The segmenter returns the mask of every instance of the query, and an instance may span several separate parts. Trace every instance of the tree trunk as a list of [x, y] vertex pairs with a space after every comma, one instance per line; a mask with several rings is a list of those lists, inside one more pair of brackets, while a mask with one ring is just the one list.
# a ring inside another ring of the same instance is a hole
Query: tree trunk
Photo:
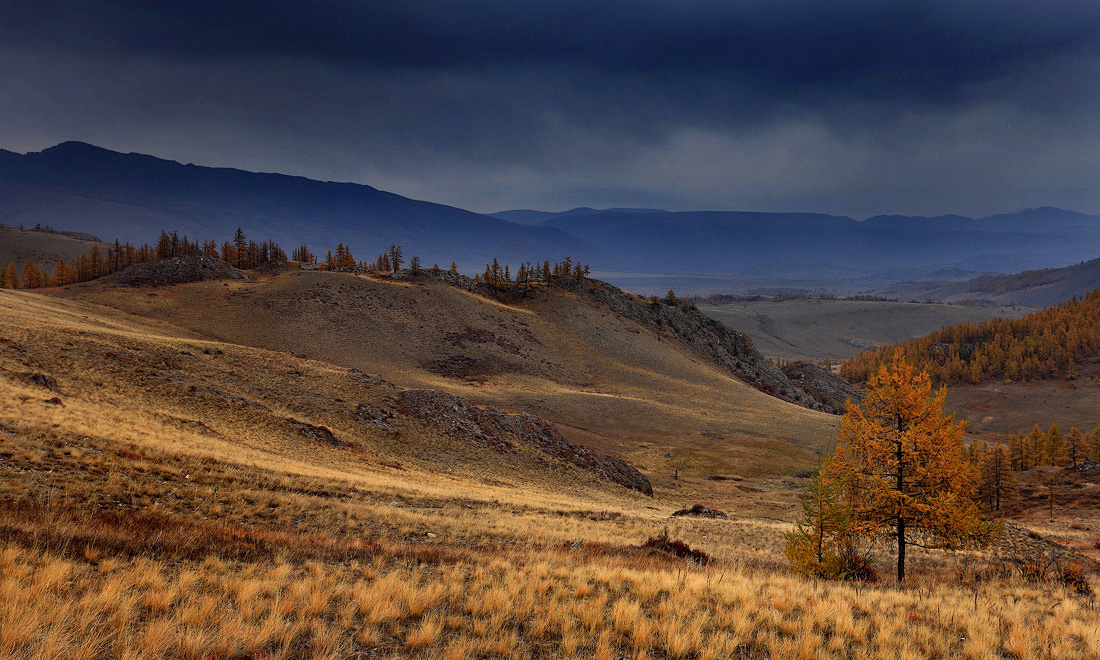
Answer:
[[905, 552], [906, 548], [905, 537], [905, 519], [899, 516], [897, 523], [898, 562], [897, 563], [897, 577], [899, 584], [903, 582], [905, 573]]
[[[905, 522], [903, 516], [899, 513], [897, 520], [897, 535], [898, 553], [897, 576], [899, 584], [903, 582], [905, 569]], [[899, 437], [896, 443], [896, 452], [897, 468], [896, 487], [899, 494], [904, 494], [904, 456], [902, 442]], [[899, 417], [897, 421], [897, 425], [899, 434], [903, 433], [905, 429], [904, 421]]]

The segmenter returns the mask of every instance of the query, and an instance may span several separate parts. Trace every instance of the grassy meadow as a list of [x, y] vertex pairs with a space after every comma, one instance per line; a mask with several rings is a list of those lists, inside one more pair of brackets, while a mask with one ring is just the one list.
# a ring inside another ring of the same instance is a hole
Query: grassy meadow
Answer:
[[[1094, 600], [1055, 582], [1028, 582], [1009, 571], [997, 571], [988, 555], [915, 552], [909, 582], [899, 587], [889, 576], [889, 548], [881, 548], [882, 579], [866, 584], [802, 579], [789, 571], [782, 555], [784, 534], [793, 527], [811, 440], [796, 444], [759, 430], [737, 435], [731, 405], [707, 400], [675, 420], [692, 434], [635, 438], [632, 445], [593, 423], [567, 437], [618, 452], [634, 462], [655, 484], [653, 498], [626, 489], [518, 443], [505, 455], [464, 439], [438, 419], [401, 414], [397, 432], [365, 423], [351, 414], [359, 403], [392, 409], [396, 388], [377, 379], [356, 378], [348, 364], [203, 334], [195, 321], [140, 311], [142, 295], [160, 310], [162, 290], [134, 289], [124, 305], [102, 306], [92, 296], [0, 291], [0, 654], [6, 658], [564, 658], [976, 658], [1062, 659], [1100, 657], [1100, 616]], [[639, 545], [665, 531], [713, 557], [705, 566]], [[724, 509], [731, 519], [669, 518], [673, 511], [698, 502]], [[1096, 511], [1063, 509], [1057, 515], [1077, 525], [1082, 539], [1100, 528]], [[813, 428], [817, 415], [778, 401], [771, 415]], [[744, 440], [772, 444], [769, 466], [746, 464]], [[338, 447], [301, 434], [289, 419], [332, 430]], [[215, 298], [225, 294], [198, 284], [170, 295]], [[667, 475], [665, 453], [683, 462], [679, 480]], [[823, 415], [811, 438], [828, 437], [835, 422]], [[704, 436], [706, 418], [732, 430]], [[408, 386], [431, 376], [408, 365]], [[690, 406], [666, 393], [666, 409]], [[217, 303], [211, 315], [230, 313], [230, 304]], [[467, 388], [492, 398], [492, 388]]]

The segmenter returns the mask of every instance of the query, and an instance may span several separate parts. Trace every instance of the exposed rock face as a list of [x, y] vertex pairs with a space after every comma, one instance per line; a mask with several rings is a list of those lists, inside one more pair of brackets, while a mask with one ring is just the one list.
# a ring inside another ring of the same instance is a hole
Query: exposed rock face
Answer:
[[[563, 278], [554, 284], [576, 292], [587, 295], [606, 305], [615, 312], [652, 329], [659, 334], [684, 343], [708, 360], [722, 367], [744, 382], [772, 396], [815, 410], [833, 413], [843, 412], [843, 400], [839, 408], [829, 402], [818, 399], [814, 393], [793, 382], [782, 370], [769, 362], [754, 348], [750, 337], [744, 333], [731, 329], [694, 308], [667, 304], [663, 301], [653, 304], [647, 300], [627, 294], [616, 287], [599, 280]], [[833, 388], [840, 389], [845, 381], [822, 370], [821, 379], [835, 381]], [[823, 392], [830, 388], [820, 387]]]
[[1003, 533], [994, 545], [994, 551], [1002, 555], [1013, 564], [1028, 563], [1047, 568], [1058, 562], [1078, 564], [1090, 572], [1100, 571], [1100, 565], [1094, 560], [1080, 552], [1048, 539], [1024, 527], [1011, 523], [1005, 523]]
[[[843, 404], [851, 385], [839, 377], [824, 370], [813, 375], [818, 382], [804, 388], [800, 382], [793, 382], [784, 371], [769, 362], [754, 348], [750, 336], [732, 329], [692, 307], [667, 304], [663, 301], [655, 305], [643, 298], [629, 294], [606, 282], [585, 278], [564, 277], [554, 281], [553, 286], [584, 295], [608, 307], [611, 311], [634, 321], [662, 336], [686, 344], [703, 358], [725, 369], [740, 380], [772, 396], [815, 410], [837, 414], [843, 412]], [[422, 270], [417, 276], [437, 279], [462, 289], [487, 295], [520, 298], [518, 293], [502, 293], [476, 283], [470, 278], [447, 271]]]
[[94, 242], [102, 242], [100, 238], [92, 234], [84, 232], [63, 230], [55, 231], [57, 234], [80, 240]]
[[287, 420], [300, 434], [304, 436], [334, 447], [343, 447], [345, 444], [337, 439], [330, 429], [322, 426], [317, 426], [291, 418]]
[[790, 381], [822, 402], [832, 412], [839, 414], [845, 410], [845, 402], [850, 399], [855, 403], [861, 402], [864, 397], [864, 393], [845, 380], [836, 376], [821, 366], [808, 362], [798, 361], [783, 367], [783, 371]]
[[34, 373], [27, 376], [30, 383], [43, 387], [54, 392], [60, 392], [58, 384], [55, 378], [47, 374], [39, 373]]
[[697, 504], [689, 508], [679, 510], [670, 515], [673, 517], [678, 517], [687, 516], [717, 519], [728, 519], [729, 517], [726, 513], [719, 510], [709, 508], [699, 504]]
[[376, 407], [368, 403], [359, 403], [353, 416], [360, 421], [384, 430], [391, 431], [397, 431], [396, 423], [400, 415], [391, 411]]
[[134, 265], [110, 276], [111, 280], [130, 285], [153, 285], [158, 286], [207, 280], [230, 279], [244, 279], [244, 274], [219, 258], [198, 254], [162, 259], [147, 263]]
[[621, 459], [597, 454], [589, 448], [572, 444], [563, 438], [551, 422], [533, 415], [508, 413], [492, 407], [483, 409], [458, 396], [430, 390], [404, 390], [397, 396], [404, 414], [430, 419], [447, 427], [451, 433], [463, 439], [481, 443], [495, 451], [502, 452], [513, 451], [513, 442], [522, 442], [552, 457], [597, 474], [600, 478], [652, 496], [652, 485], [637, 469]]
[[401, 391], [398, 396], [399, 407], [405, 414], [424, 419], [429, 419], [446, 427], [451, 434], [462, 439], [480, 443], [498, 452], [506, 452], [512, 450], [512, 445], [508, 440], [501, 438], [482, 410], [465, 399], [451, 394], [432, 390], [413, 389]]

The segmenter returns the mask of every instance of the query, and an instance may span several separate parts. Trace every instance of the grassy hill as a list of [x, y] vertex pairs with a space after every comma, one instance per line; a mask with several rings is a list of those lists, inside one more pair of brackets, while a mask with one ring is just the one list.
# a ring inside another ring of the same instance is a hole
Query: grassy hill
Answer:
[[[86, 238], [78, 238], [68, 233], [58, 233], [24, 229], [0, 224], [0, 265], [6, 266], [13, 262], [21, 269], [26, 259], [33, 259], [38, 265], [52, 271], [59, 258], [64, 260], [71, 265], [82, 255], [88, 253], [97, 242]], [[100, 249], [105, 252], [109, 244], [105, 242], [98, 242]]]
[[[526, 303], [488, 299], [440, 282], [398, 281], [289, 270], [164, 287], [126, 287], [106, 280], [39, 292], [0, 291], [0, 571], [5, 606], [0, 613], [0, 657], [342, 658], [347, 657], [708, 658], [731, 657], [989, 657], [991, 653], [1071, 659], [1097, 654], [1094, 612], [1067, 587], [992, 574], [960, 585], [954, 558], [915, 550], [908, 585], [809, 582], [788, 572], [780, 554], [804, 479], [789, 474], [809, 464], [814, 438], [830, 434], [835, 418], [785, 402], [742, 384], [683, 344], [616, 319], [594, 300], [563, 290]], [[561, 427], [567, 438], [590, 437], [636, 463], [653, 481], [653, 496], [625, 487], [566, 454], [545, 451], [545, 424], [532, 417], [471, 408], [464, 400], [422, 389], [430, 384], [486, 402], [538, 405], [578, 425]], [[1044, 533], [1085, 535], [1081, 528], [1100, 524], [1094, 508], [1062, 508]], [[669, 518], [672, 512], [698, 501], [726, 510], [732, 519]], [[705, 566], [678, 557], [660, 539], [662, 532], [710, 555]], [[435, 361], [467, 353], [480, 369], [462, 375], [441, 373]], [[672, 464], [681, 464], [680, 480], [657, 477]], [[1023, 536], [1031, 546], [1060, 547]], [[727, 479], [706, 478], [720, 467]]]
[[688, 474], [744, 475], [795, 472], [812, 466], [818, 449], [832, 435], [837, 418], [782, 401], [747, 384], [670, 333], [669, 326], [646, 325], [612, 311], [607, 303], [585, 293], [554, 286], [530, 298], [497, 299], [431, 278], [404, 279], [300, 270], [293, 265], [256, 274], [248, 280], [204, 282], [156, 288], [128, 287], [105, 281], [51, 291], [47, 295], [97, 303], [145, 318], [171, 318], [174, 324], [207, 338], [292, 354], [379, 375], [403, 387], [439, 389], [466, 397], [476, 403], [536, 414], [555, 421], [566, 437], [636, 462], [656, 484], [670, 479], [676, 467]]

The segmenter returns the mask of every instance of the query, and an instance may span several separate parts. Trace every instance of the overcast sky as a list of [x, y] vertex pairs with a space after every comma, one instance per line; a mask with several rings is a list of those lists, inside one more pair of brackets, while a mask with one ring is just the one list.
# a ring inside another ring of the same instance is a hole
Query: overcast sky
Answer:
[[881, 213], [980, 215], [1048, 204], [1100, 214], [1100, 1], [711, 0], [566, 2], [401, 0], [326, 2], [60, 2], [8, 0], [0, 5], [0, 148], [26, 153], [70, 139], [189, 162], [364, 183], [409, 196], [487, 212], [517, 207], [562, 210], [576, 206], [829, 212], [861, 217]]

